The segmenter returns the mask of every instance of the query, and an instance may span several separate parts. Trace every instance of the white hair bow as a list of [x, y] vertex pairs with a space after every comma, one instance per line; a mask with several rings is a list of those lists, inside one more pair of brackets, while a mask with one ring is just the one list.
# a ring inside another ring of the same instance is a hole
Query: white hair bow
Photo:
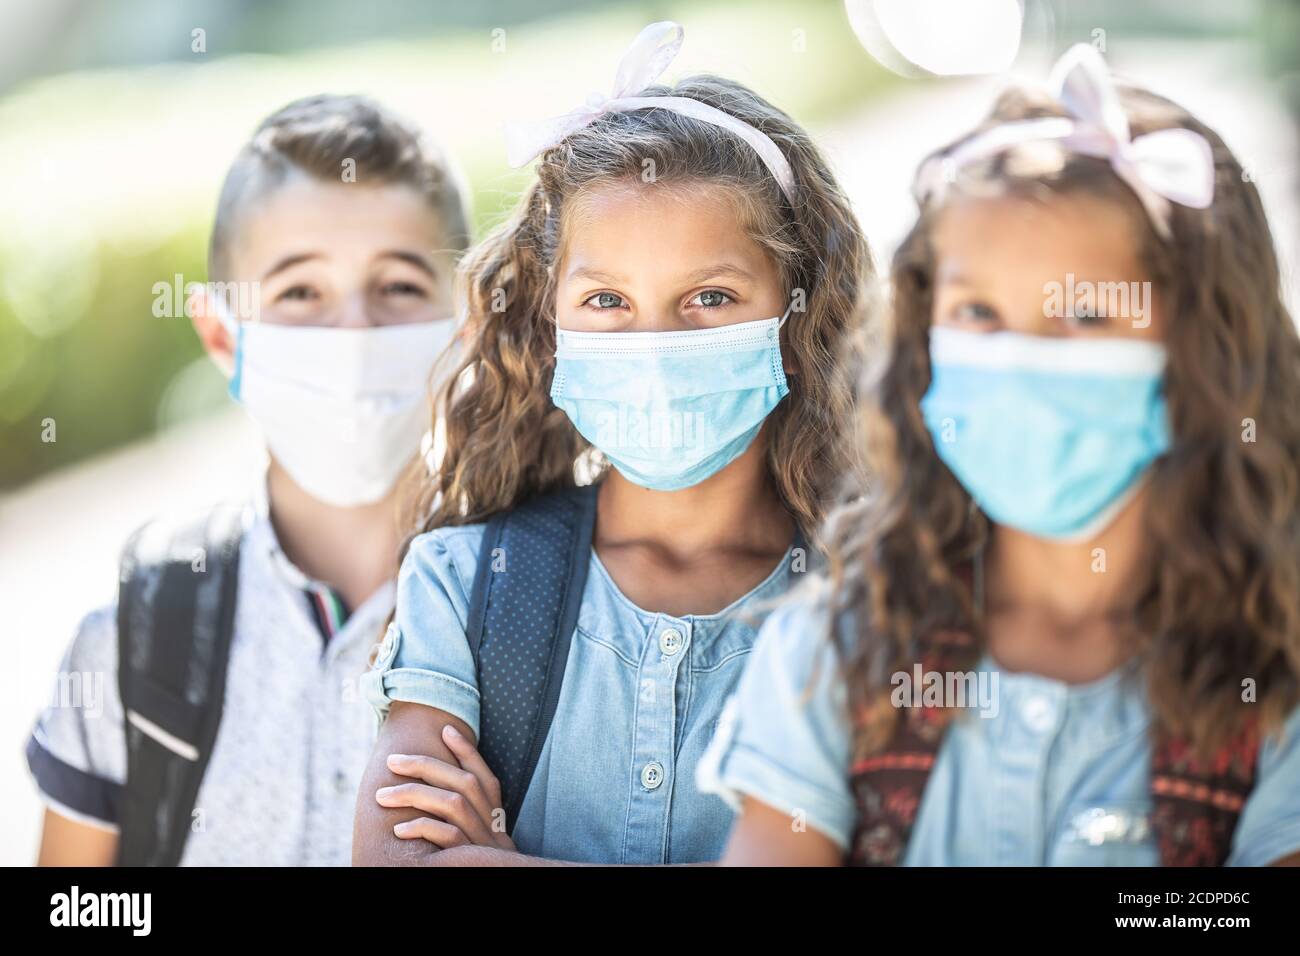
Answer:
[[727, 130], [744, 140], [756, 153], [774, 177], [788, 201], [794, 202], [794, 177], [785, 156], [769, 137], [743, 121], [703, 102], [685, 97], [638, 95], [655, 82], [677, 55], [684, 38], [684, 30], [679, 23], [665, 21], [650, 24], [639, 33], [620, 61], [611, 95], [596, 93], [589, 97], [585, 105], [562, 115], [534, 123], [508, 125], [506, 131], [508, 164], [514, 168], [521, 167], [543, 152], [607, 113], [653, 108], [669, 110]]
[[1169, 202], [1203, 210], [1213, 202], [1215, 171], [1212, 149], [1203, 136], [1184, 128], [1167, 128], [1133, 138], [1103, 57], [1089, 44], [1079, 44], [1069, 49], [1053, 68], [1048, 89], [1070, 116], [1012, 122], [994, 127], [974, 137], [947, 154], [932, 157], [919, 169], [914, 189], [919, 200], [925, 200], [941, 192], [957, 168], [1028, 141], [1059, 140], [1071, 151], [1108, 160], [1115, 172], [1138, 196], [1160, 236], [1169, 238]]

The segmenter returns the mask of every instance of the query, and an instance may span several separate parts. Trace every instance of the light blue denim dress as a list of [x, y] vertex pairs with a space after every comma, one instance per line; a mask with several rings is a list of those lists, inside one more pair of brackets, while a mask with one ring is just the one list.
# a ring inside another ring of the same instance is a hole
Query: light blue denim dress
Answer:
[[[1027, 673], [1004, 672], [987, 656], [978, 669], [981, 685], [993, 691], [985, 706], [975, 706], [949, 729], [930, 776], [903, 861], [904, 865], [1158, 866], [1158, 853], [1149, 827], [1150, 717], [1140, 680], [1123, 668], [1093, 683], [1073, 685]], [[775, 610], [767, 619], [745, 674], [699, 772], [700, 789], [721, 795], [737, 808], [746, 795], [799, 818], [847, 851], [858, 815], [850, 785], [851, 743], [845, 689], [821, 614], [800, 601]], [[1228, 865], [1264, 865], [1300, 850], [1300, 709], [1277, 735], [1265, 741], [1259, 756], [1256, 784], [1239, 820]]]
[[[521, 852], [546, 858], [618, 864], [674, 864], [715, 860], [721, 855], [733, 813], [719, 796], [700, 792], [695, 783], [695, 768], [715, 730], [724, 702], [736, 687], [766, 609], [789, 588], [803, 566], [793, 547], [765, 580], [744, 597], [717, 614], [676, 617], [639, 608], [622, 595], [593, 551], [556, 715], [512, 836]], [[399, 574], [396, 616], [372, 668], [363, 678], [362, 689], [381, 717], [395, 700], [435, 707], [461, 719], [478, 735], [480, 709], [475, 664], [465, 635], [468, 606], [484, 525], [443, 528], [415, 538]]]

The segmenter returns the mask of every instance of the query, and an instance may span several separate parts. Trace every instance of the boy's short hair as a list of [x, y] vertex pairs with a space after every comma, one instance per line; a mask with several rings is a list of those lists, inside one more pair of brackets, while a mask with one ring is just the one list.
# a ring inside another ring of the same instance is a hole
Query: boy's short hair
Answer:
[[326, 94], [297, 99], [266, 118], [232, 163], [222, 186], [210, 242], [208, 267], [210, 280], [229, 279], [229, 250], [243, 209], [253, 200], [265, 196], [297, 171], [324, 182], [346, 182], [345, 171], [355, 173], [355, 182], [410, 186], [423, 196], [438, 215], [446, 235], [447, 250], [461, 254], [469, 245], [468, 196], [463, 180], [445, 153], [375, 102], [365, 97]]

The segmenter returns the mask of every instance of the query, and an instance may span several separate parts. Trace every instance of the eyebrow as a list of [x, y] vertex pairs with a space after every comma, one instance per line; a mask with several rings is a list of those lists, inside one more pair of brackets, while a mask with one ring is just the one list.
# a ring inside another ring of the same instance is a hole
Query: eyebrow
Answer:
[[[415, 251], [396, 249], [398, 250], [386, 250], [380, 253], [377, 258], [382, 259], [389, 258], [408, 263], [433, 279], [438, 277], [437, 270], [425, 257]], [[263, 282], [296, 265], [325, 257], [319, 252], [307, 252], [288, 255], [277, 262], [263, 275]]]
[[[720, 278], [727, 277], [752, 280], [754, 274], [738, 265], [727, 263], [720, 263], [698, 269], [683, 278], [689, 283], [695, 284], [711, 278]], [[621, 281], [625, 281], [626, 277], [592, 268], [580, 267], [569, 274], [570, 279], [584, 278], [616, 285]]]
[[296, 253], [285, 257], [276, 262], [262, 277], [263, 281], [271, 278], [277, 274], [305, 261], [322, 258], [322, 254], [318, 252]]
[[398, 250], [387, 250], [379, 254], [378, 258], [391, 258], [408, 263], [424, 273], [431, 279], [435, 279], [439, 276], [433, 264], [424, 256], [414, 251], [397, 249]]
[[594, 281], [612, 284], [617, 284], [626, 277], [587, 267], [580, 267], [570, 272], [568, 278], [572, 280], [582, 278], [589, 279]]
[[935, 281], [937, 285], [957, 285], [969, 287], [975, 284], [967, 275], [959, 271], [949, 269], [947, 270], [940, 268], [935, 275]]
[[707, 279], [728, 277], [749, 280], [753, 280], [753, 274], [741, 266], [730, 263], [718, 263], [701, 268], [690, 274], [687, 278], [689, 282], [694, 283], [702, 282]]

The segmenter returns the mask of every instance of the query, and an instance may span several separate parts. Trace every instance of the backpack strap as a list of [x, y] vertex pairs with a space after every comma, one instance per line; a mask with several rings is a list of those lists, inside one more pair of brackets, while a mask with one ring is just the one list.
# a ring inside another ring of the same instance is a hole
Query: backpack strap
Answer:
[[[956, 708], [928, 706], [902, 708], [889, 742], [885, 749], [855, 759], [851, 772], [851, 785], [859, 815], [849, 848], [848, 863], [855, 866], [900, 866], [908, 845], [921, 800]], [[974, 643], [970, 635], [963, 632], [947, 631], [932, 636], [920, 662], [924, 673], [965, 669]], [[886, 698], [880, 706], [893, 707]]]
[[1185, 739], [1159, 734], [1153, 742], [1151, 777], [1152, 816], [1150, 824], [1160, 852], [1161, 866], [1223, 866], [1229, 856], [1239, 816], [1254, 785], [1260, 741], [1258, 722], [1252, 716], [1246, 720], [1239, 732], [1207, 759], [1198, 757]]
[[598, 485], [593, 485], [536, 497], [491, 519], [482, 540], [467, 621], [467, 638], [476, 663], [481, 704], [479, 750], [500, 781], [508, 831], [513, 830], [557, 708], [572, 636], [576, 627], [590, 560]]
[[124, 711], [127, 746], [127, 773], [120, 812], [119, 865], [175, 866], [179, 861], [189, 832], [195, 799], [219, 728], [236, 601], [239, 547], [245, 525], [243, 507], [224, 505], [206, 514], [183, 521], [156, 520], [137, 531], [127, 543], [120, 563], [118, 605], [119, 688]]

